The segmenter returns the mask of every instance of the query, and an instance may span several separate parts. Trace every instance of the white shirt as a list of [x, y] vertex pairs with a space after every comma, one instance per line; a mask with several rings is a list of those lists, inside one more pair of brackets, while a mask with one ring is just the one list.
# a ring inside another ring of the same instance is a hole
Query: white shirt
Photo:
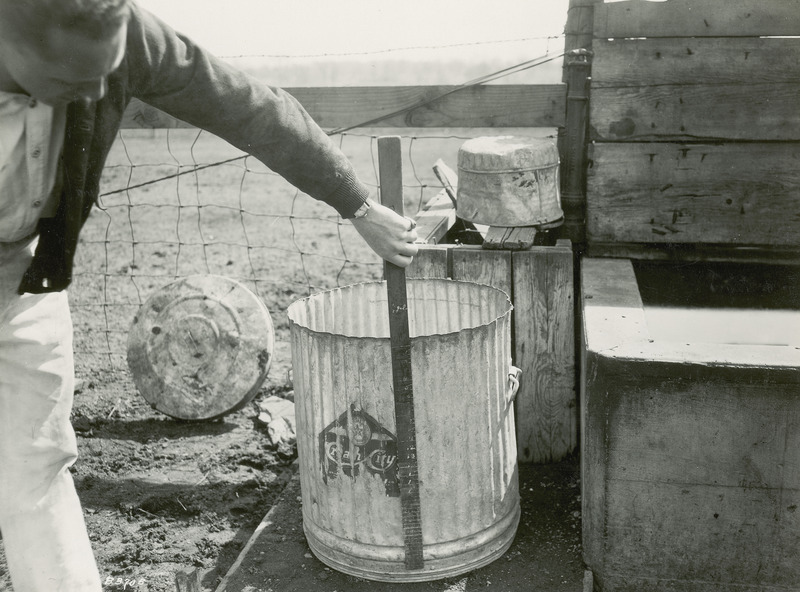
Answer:
[[63, 144], [66, 115], [66, 107], [53, 108], [25, 95], [0, 91], [0, 242], [15, 242], [35, 232], [39, 218], [53, 216], [57, 207], [57, 199], [50, 196], [55, 180], [61, 148]]

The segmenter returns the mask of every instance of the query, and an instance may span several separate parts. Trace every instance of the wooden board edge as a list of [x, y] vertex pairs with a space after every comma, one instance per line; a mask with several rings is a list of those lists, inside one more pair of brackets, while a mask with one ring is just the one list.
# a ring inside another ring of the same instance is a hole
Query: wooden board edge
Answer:
[[277, 522], [277, 516], [285, 512], [288, 505], [297, 504], [295, 500], [288, 499], [287, 492], [299, 491], [300, 483], [299, 464], [296, 459], [292, 464], [293, 475], [287, 481], [278, 497], [277, 501], [266, 514], [247, 541], [234, 562], [217, 586], [213, 592], [231, 592], [227, 588], [232, 579], [237, 575], [243, 563], [257, 540]]
[[456, 210], [447, 192], [443, 189], [422, 208], [415, 217], [417, 225], [418, 244], [437, 244], [443, 239], [447, 232], [456, 223]]

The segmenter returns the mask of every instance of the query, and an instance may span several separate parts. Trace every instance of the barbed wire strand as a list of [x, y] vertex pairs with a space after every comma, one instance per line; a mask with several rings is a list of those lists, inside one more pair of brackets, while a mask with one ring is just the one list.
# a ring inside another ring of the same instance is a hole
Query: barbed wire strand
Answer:
[[269, 59], [299, 59], [333, 57], [347, 57], [377, 55], [417, 50], [428, 50], [451, 49], [474, 46], [495, 45], [533, 41], [546, 41], [549, 47], [550, 41], [559, 39], [563, 40], [565, 35], [536, 36], [512, 39], [480, 41], [442, 45], [423, 45], [356, 52], [341, 52], [306, 54], [256, 54], [224, 55], [218, 56], [222, 59], [252, 59], [256, 58]]
[[[483, 84], [544, 64], [564, 56], [566, 52], [561, 52], [550, 56], [545, 56], [524, 62], [492, 73], [455, 86], [448, 90], [431, 97], [426, 97], [411, 105], [386, 114], [350, 125], [333, 129], [326, 132], [328, 136], [337, 135], [358, 128], [367, 127], [423, 107], [464, 89]], [[123, 192], [129, 189], [136, 189], [208, 168], [224, 165], [246, 159], [248, 154], [235, 157], [199, 166], [186, 171], [180, 171], [176, 173], [141, 183], [129, 188], [125, 188], [104, 192], [101, 197]]]

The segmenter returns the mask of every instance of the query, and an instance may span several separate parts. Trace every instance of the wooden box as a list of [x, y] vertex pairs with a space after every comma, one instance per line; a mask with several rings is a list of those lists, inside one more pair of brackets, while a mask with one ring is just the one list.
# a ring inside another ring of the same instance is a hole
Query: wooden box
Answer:
[[644, 253], [656, 257], [687, 250], [713, 257], [723, 248], [735, 252], [739, 258], [754, 258], [764, 254], [797, 259], [800, 231], [796, 216], [798, 198], [797, 163], [800, 156], [800, 110], [796, 107], [800, 88], [800, 12], [796, 3], [779, 0], [673, 0], [662, 2], [632, 1], [594, 3], [587, 188], [586, 229], [590, 254]]
[[520, 251], [482, 249], [479, 245], [429, 245], [422, 247], [406, 273], [407, 278], [447, 278], [493, 286], [509, 295], [514, 307], [512, 318], [512, 339], [513, 363], [522, 370], [519, 391], [515, 400], [516, 434], [519, 462], [547, 463], [560, 461], [575, 451], [578, 445], [578, 417], [575, 369], [573, 253], [569, 240], [558, 240], [554, 246], [534, 246]]
[[[800, 271], [795, 267], [771, 268], [728, 265], [672, 264], [661, 267], [618, 259], [584, 259], [582, 264], [583, 358], [581, 382], [583, 521], [583, 542], [586, 565], [593, 571], [596, 590], [642, 592], [800, 590], [800, 309]], [[718, 328], [710, 327], [718, 313], [725, 318]], [[739, 322], [752, 324], [735, 335]]]

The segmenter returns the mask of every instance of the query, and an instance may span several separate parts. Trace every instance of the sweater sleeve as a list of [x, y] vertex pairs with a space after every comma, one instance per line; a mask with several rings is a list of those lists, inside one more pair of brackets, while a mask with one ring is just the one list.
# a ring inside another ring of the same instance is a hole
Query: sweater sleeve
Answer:
[[350, 217], [369, 197], [369, 189], [358, 178], [351, 163], [309, 115], [294, 97], [281, 89], [269, 86], [223, 62], [134, 3], [128, 31], [127, 64], [131, 94], [177, 118], [220, 137], [256, 158], [305, 193], [332, 206], [344, 217]]

